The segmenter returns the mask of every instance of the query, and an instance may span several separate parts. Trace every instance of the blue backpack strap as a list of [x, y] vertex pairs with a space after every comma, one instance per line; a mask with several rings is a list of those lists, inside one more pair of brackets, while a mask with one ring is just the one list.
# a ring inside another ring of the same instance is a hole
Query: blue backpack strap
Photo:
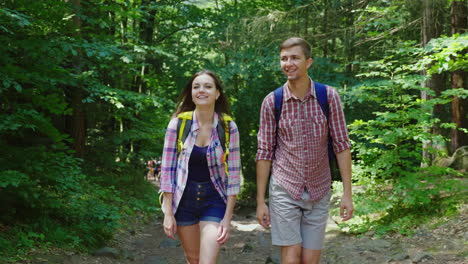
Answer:
[[274, 111], [277, 128], [278, 128], [278, 125], [282, 109], [283, 97], [283, 86], [281, 86], [275, 90], [274, 93]]
[[[315, 90], [317, 99], [320, 105], [320, 106], [326, 117], [328, 125], [329, 125], [329, 110], [328, 97], [326, 87], [325, 85], [317, 82], [314, 82]], [[333, 150], [332, 139], [330, 133], [330, 129], [329, 127], [328, 140], [328, 150], [329, 158], [332, 159], [337, 159]]]
[[329, 108], [327, 94], [326, 86], [323, 84], [316, 82], [314, 82], [315, 90], [318, 102], [319, 102], [320, 106], [328, 121], [329, 117]]
[[278, 134], [279, 120], [281, 115], [283, 99], [283, 86], [281, 86], [275, 90], [274, 93], [274, 111], [276, 123], [276, 145], [274, 146], [274, 150], [276, 150], [276, 147], [278, 139]]

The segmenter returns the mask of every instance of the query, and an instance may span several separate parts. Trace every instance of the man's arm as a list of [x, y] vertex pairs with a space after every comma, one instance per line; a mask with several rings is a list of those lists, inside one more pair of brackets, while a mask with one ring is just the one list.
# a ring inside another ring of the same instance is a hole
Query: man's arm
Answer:
[[267, 185], [270, 173], [271, 165], [271, 160], [258, 160], [256, 164], [257, 184], [257, 208], [256, 213], [257, 221], [265, 228], [269, 228], [270, 224], [270, 218], [268, 206], [266, 205], [265, 198]]
[[351, 146], [348, 134], [344, 113], [339, 95], [331, 86], [327, 88], [328, 93], [329, 109], [330, 113], [329, 120], [330, 134], [333, 140], [333, 148], [336, 154], [343, 185], [343, 195], [341, 201], [340, 214], [344, 222], [352, 217], [354, 209], [352, 200], [351, 177], [351, 157], [350, 148]]
[[350, 149], [346, 149], [336, 154], [342, 180], [343, 188], [343, 195], [341, 200], [340, 213], [342, 220], [345, 221], [349, 220], [352, 217], [354, 210], [352, 198], [352, 190], [351, 177], [352, 173], [351, 164], [351, 156]]
[[257, 221], [265, 228], [269, 228], [270, 223], [270, 219], [268, 207], [265, 202], [265, 198], [271, 166], [276, 143], [276, 120], [274, 114], [274, 95], [272, 91], [264, 100], [261, 107], [260, 116], [260, 125], [257, 137], [258, 139], [258, 143], [256, 159], [257, 191]]

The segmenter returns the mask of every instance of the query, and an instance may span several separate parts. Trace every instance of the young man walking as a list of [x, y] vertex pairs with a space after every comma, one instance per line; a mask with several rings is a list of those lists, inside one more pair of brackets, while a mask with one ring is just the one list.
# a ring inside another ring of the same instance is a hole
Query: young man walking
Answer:
[[[303, 38], [289, 38], [280, 45], [280, 66], [288, 81], [283, 86], [283, 101], [278, 124], [275, 115], [275, 96], [273, 92], [267, 95], [262, 103], [258, 136], [257, 165], [257, 219], [263, 227], [269, 228], [271, 223], [272, 244], [281, 247], [282, 263], [319, 263], [325, 232], [331, 193], [331, 180], [328, 156], [328, 136], [330, 132], [342, 179], [344, 191], [341, 201], [341, 216], [344, 222], [352, 217], [353, 211], [351, 184], [351, 164], [350, 143], [340, 99], [338, 93], [331, 87], [326, 86], [329, 109], [328, 121], [316, 97], [315, 85], [309, 76], [307, 70], [313, 63], [310, 46]], [[266, 189], [271, 170], [269, 194], [269, 209], [265, 201]]]

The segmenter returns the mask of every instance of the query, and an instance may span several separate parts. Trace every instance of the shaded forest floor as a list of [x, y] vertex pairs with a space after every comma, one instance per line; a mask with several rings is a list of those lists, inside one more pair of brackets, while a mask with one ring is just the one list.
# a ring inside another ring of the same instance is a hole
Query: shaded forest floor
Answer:
[[[431, 228], [427, 225], [419, 228], [413, 237], [397, 235], [390, 235], [378, 238], [371, 232], [359, 236], [347, 235], [339, 230], [332, 217], [330, 217], [326, 235], [326, 244], [321, 263], [333, 264], [392, 263], [416, 263], [455, 264], [468, 263], [467, 239], [468, 235], [468, 207], [465, 203], [458, 216], [448, 219], [438, 219], [439, 225]], [[172, 264], [184, 263], [183, 251], [179, 242], [169, 239], [164, 235], [161, 219], [157, 219], [147, 224], [137, 224], [129, 227], [122, 231], [113, 242], [109, 244], [110, 248], [99, 253], [107, 256], [97, 256], [64, 252], [59, 252], [36, 256], [30, 261], [20, 263], [49, 264]], [[280, 263], [279, 249], [271, 246], [271, 240], [270, 233], [257, 224], [255, 217], [255, 208], [243, 208], [237, 211], [232, 223], [232, 231], [230, 240], [222, 248], [218, 263], [224, 264], [239, 263]]]

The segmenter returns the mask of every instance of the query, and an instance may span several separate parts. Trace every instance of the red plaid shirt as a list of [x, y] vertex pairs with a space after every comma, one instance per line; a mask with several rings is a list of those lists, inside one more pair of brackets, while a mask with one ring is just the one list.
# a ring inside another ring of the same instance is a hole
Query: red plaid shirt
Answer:
[[[311, 80], [311, 87], [304, 99], [300, 100], [290, 92], [286, 82], [283, 86], [283, 104], [279, 124], [278, 135], [276, 139], [276, 122], [274, 112], [274, 93], [272, 92], [266, 96], [261, 106], [260, 127], [258, 134], [258, 146], [256, 160], [272, 160], [272, 175], [285, 190], [296, 200], [300, 199], [303, 189], [307, 188], [312, 200], [319, 200], [329, 191], [331, 184], [327, 147], [329, 127], [333, 142], [333, 147], [336, 154], [351, 147], [339, 94], [331, 87], [327, 86], [330, 125], [328, 126], [326, 117], [321, 108], [315, 94], [315, 87]], [[278, 139], [276, 150], [275, 146]]]

